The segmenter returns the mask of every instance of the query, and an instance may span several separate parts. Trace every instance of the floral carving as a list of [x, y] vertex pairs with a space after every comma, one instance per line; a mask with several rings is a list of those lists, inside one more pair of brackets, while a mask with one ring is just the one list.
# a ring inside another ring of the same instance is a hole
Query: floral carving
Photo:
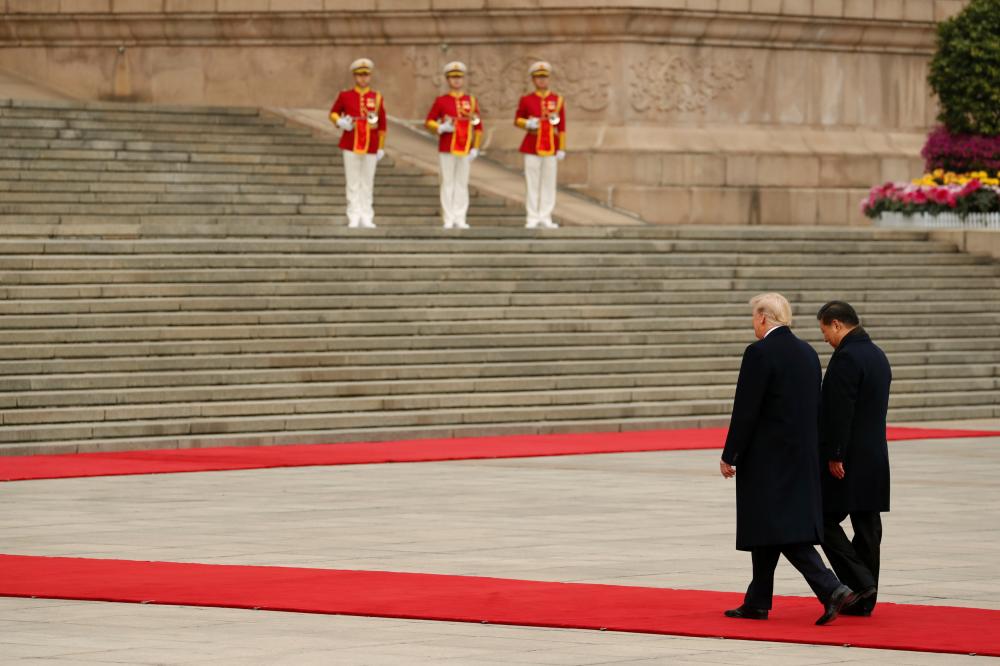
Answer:
[[747, 78], [753, 66], [747, 59], [698, 57], [688, 58], [678, 55], [667, 55], [661, 54], [632, 65], [629, 86], [629, 100], [633, 109], [642, 113], [650, 111], [673, 112], [689, 112], [704, 111], [712, 100]]

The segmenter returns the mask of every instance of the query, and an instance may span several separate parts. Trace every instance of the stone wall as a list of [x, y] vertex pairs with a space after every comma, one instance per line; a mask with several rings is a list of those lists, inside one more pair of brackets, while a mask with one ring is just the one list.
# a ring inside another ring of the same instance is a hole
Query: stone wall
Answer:
[[936, 112], [925, 81], [936, 21], [961, 9], [962, 0], [685, 0], [578, 2], [559, 0], [336, 0], [0, 0], [0, 66], [83, 99], [128, 99], [163, 103], [325, 107], [348, 81], [347, 63], [363, 54], [376, 60], [376, 82], [393, 116], [418, 121], [444, 85], [439, 67], [456, 58], [470, 64], [470, 85], [485, 109], [488, 131], [486, 147], [492, 157], [517, 166], [520, 133], [510, 124], [517, 98], [528, 89], [527, 66], [534, 59], [548, 59], [556, 66], [552, 86], [567, 97], [571, 154], [560, 170], [560, 181], [585, 194], [657, 222], [833, 224], [863, 223], [855, 205], [869, 185], [883, 180], [910, 177], [920, 173], [919, 148]]

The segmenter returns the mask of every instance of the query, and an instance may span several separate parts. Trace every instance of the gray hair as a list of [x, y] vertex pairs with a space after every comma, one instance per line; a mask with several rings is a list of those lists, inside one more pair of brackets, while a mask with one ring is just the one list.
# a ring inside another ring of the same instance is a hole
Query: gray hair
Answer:
[[753, 307], [753, 315], [764, 314], [767, 321], [772, 324], [790, 326], [792, 321], [792, 311], [788, 300], [782, 295], [778, 293], [766, 293], [759, 294], [750, 299], [749, 304]]

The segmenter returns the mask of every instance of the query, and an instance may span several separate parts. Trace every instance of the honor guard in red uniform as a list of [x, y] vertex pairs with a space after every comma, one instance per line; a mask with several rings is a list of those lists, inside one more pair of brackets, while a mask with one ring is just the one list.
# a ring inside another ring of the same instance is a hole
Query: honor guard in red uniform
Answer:
[[351, 228], [363, 227], [374, 228], [373, 193], [376, 164], [383, 158], [386, 129], [386, 115], [381, 94], [370, 88], [371, 73], [374, 67], [373, 62], [365, 57], [353, 62], [350, 67], [355, 83], [354, 87], [340, 92], [330, 111], [330, 118], [343, 132], [339, 145], [343, 156], [346, 183], [347, 217]]
[[466, 217], [469, 204], [468, 183], [471, 163], [478, 156], [483, 130], [477, 98], [464, 91], [467, 68], [465, 64], [456, 61], [447, 64], [444, 69], [450, 91], [436, 99], [427, 115], [426, 127], [439, 136], [440, 194], [444, 228], [468, 228]]
[[549, 76], [552, 68], [549, 63], [541, 61], [533, 64], [528, 70], [536, 91], [521, 98], [516, 112], [515, 125], [527, 131], [520, 148], [524, 156], [526, 187], [526, 228], [538, 227], [557, 228], [557, 224], [552, 221], [552, 212], [555, 206], [557, 174], [557, 161], [564, 159], [566, 136], [565, 105], [563, 97], [549, 90]]

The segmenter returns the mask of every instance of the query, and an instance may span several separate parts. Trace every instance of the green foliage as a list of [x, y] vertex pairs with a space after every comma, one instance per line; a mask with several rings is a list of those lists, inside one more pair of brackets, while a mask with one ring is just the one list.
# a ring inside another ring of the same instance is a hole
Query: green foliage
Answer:
[[940, 100], [941, 112], [937, 118], [954, 134], [1000, 135], [1000, 0], [972, 0], [963, 11], [938, 25], [938, 47], [931, 63], [928, 81]]

